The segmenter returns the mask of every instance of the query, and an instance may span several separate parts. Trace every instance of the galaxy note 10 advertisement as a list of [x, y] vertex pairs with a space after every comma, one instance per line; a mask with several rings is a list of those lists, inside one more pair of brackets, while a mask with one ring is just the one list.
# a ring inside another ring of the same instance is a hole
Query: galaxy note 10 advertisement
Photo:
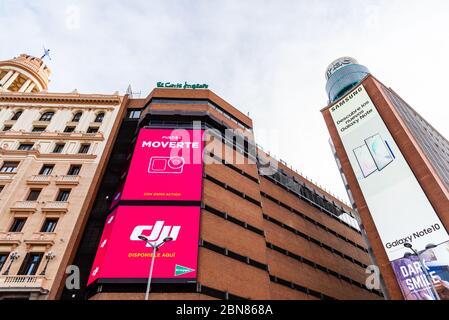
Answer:
[[165, 242], [156, 253], [155, 257], [152, 281], [156, 283], [182, 283], [195, 282], [197, 277], [197, 269], [200, 207], [188, 206], [120, 206], [108, 216], [93, 265], [89, 276], [88, 285], [97, 280], [100, 283], [142, 283], [147, 282], [153, 253], [151, 245], [138, 237], [143, 236], [150, 242], [158, 244], [168, 237], [172, 241]]
[[141, 129], [139, 133], [123, 191], [121, 195], [121, 200], [158, 200], [181, 201], [201, 201], [202, 171], [203, 138], [204, 130], [166, 129]]

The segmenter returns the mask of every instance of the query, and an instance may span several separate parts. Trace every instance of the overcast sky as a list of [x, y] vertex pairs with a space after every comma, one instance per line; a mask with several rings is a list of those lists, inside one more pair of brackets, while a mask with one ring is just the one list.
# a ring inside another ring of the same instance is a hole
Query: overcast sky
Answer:
[[449, 1], [413, 0], [291, 1], [247, 1], [182, 0], [136, 1], [93, 0], [85, 1], [36, 1], [0, 0], [0, 59], [8, 59], [21, 53], [41, 55], [43, 45], [51, 49], [51, 61], [46, 62], [52, 70], [50, 92], [69, 92], [76, 88], [81, 93], [124, 93], [129, 84], [144, 97], [154, 88], [157, 81], [208, 83], [213, 91], [230, 103], [253, 118], [257, 142], [304, 174], [346, 200], [347, 196], [328, 144], [328, 132], [320, 112], [327, 103], [324, 72], [328, 64], [337, 57], [349, 55], [368, 67], [375, 76], [398, 93], [445, 136], [449, 137], [449, 105], [447, 101], [449, 65]]

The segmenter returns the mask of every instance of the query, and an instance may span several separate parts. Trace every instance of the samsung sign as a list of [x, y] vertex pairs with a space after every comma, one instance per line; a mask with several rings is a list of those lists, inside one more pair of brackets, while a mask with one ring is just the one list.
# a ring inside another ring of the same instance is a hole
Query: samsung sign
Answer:
[[403, 156], [364, 87], [360, 85], [330, 108], [330, 112], [356, 177], [390, 261], [402, 258], [409, 250], [404, 247], [404, 243], [411, 243], [416, 250], [422, 250], [429, 244], [439, 245], [449, 240], [448, 234]]

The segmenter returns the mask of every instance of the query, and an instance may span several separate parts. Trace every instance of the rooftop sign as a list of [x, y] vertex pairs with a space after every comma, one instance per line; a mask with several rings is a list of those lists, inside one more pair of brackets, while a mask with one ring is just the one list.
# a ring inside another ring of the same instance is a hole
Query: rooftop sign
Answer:
[[186, 82], [182, 83], [161, 82], [160, 82], [157, 82], [157, 88], [165, 88], [184, 89], [194, 89], [192, 90], [199, 89], [208, 89], [208, 84], [190, 84]]

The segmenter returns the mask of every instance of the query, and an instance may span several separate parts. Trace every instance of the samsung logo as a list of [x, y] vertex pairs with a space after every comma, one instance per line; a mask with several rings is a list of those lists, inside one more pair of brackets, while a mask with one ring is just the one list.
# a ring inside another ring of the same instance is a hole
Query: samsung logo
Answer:
[[335, 111], [346, 103], [350, 101], [352, 99], [358, 94], [363, 91], [363, 87], [361, 86], [358, 88], [350, 94], [343, 99], [341, 100], [333, 106], [331, 108], [331, 112], [333, 112]]

